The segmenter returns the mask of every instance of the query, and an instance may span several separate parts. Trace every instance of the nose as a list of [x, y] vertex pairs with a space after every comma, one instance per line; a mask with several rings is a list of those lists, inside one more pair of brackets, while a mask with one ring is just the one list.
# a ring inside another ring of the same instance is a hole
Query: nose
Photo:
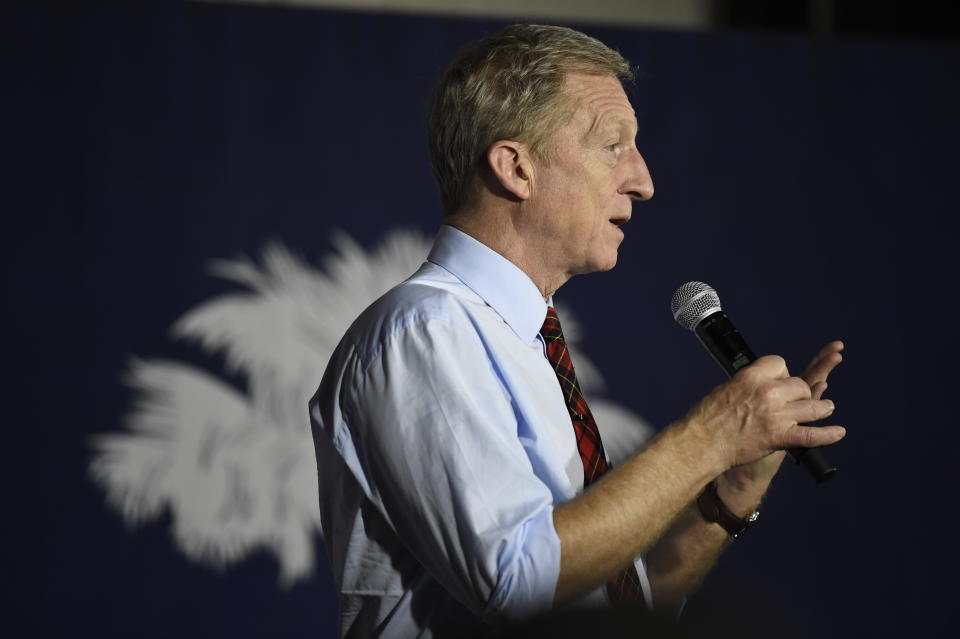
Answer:
[[628, 196], [634, 200], [648, 200], [654, 196], [654, 185], [649, 171], [644, 159], [636, 148], [630, 150], [630, 155], [625, 167], [626, 173], [619, 192]]

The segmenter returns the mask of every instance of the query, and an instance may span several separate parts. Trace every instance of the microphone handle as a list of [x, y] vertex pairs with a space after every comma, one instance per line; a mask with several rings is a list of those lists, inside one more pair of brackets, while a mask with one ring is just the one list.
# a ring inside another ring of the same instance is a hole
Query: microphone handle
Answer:
[[[717, 311], [700, 322], [695, 328], [695, 332], [701, 342], [721, 368], [731, 377], [739, 370], [757, 359], [741, 335], [723, 311]], [[829, 461], [822, 447], [789, 449], [788, 452], [795, 462], [804, 466], [818, 484], [832, 478], [837, 471], [837, 467]]]

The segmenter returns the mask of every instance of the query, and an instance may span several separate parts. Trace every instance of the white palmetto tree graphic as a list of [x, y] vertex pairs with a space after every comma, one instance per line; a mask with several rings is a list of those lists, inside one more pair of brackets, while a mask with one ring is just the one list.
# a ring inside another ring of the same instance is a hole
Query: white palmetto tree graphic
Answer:
[[[244, 391], [192, 365], [174, 361], [130, 359], [125, 381], [135, 390], [135, 400], [120, 432], [95, 436], [89, 472], [106, 493], [107, 502], [132, 526], [170, 513], [175, 544], [188, 557], [207, 566], [224, 567], [262, 548], [274, 553], [280, 564], [280, 584], [286, 586], [312, 575], [317, 537], [320, 533], [316, 468], [306, 406], [338, 341], [354, 318], [374, 300], [417, 269], [429, 250], [429, 240], [419, 233], [401, 230], [391, 232], [377, 248], [368, 252], [342, 232], [333, 237], [334, 251], [317, 270], [277, 243], [265, 246], [259, 264], [249, 260], [213, 261], [211, 273], [243, 287], [242, 291], [222, 294], [190, 310], [171, 327], [171, 337], [192, 341], [208, 352], [222, 354], [227, 367], [247, 380]], [[598, 396], [604, 387], [598, 370], [576, 347], [580, 329], [571, 311], [560, 309], [578, 373], [614, 463], [639, 446], [651, 431], [634, 413]]]

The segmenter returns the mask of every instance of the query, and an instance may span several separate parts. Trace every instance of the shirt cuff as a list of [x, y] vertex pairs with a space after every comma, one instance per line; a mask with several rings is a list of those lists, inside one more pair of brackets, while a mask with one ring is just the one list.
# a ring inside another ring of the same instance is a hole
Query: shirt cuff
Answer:
[[487, 605], [484, 616], [490, 619], [502, 619], [508, 621], [524, 620], [548, 612], [552, 609], [560, 568], [560, 541], [553, 522], [553, 507], [545, 509], [526, 522], [499, 554], [498, 561], [501, 578]]

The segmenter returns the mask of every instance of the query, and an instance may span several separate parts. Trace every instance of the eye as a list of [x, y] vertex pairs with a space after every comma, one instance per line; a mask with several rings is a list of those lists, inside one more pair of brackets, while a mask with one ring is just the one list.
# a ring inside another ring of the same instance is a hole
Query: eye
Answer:
[[604, 152], [612, 155], [612, 160], [618, 160], [624, 149], [624, 145], [619, 141], [604, 146]]

